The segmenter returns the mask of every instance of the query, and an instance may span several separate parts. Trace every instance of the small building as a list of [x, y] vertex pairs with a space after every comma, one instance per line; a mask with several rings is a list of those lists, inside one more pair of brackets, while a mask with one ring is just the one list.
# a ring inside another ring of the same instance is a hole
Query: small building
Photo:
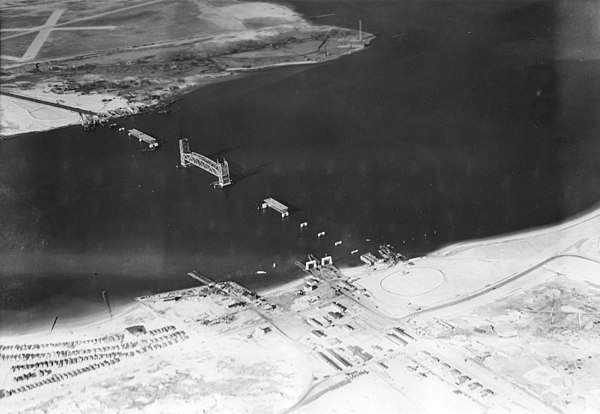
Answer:
[[317, 353], [318, 356], [337, 371], [341, 371], [342, 369], [341, 367], [334, 362], [331, 358], [320, 351], [320, 352]]
[[320, 281], [317, 279], [312, 277], [305, 279], [305, 284], [308, 285], [318, 285]]
[[473, 391], [479, 388], [483, 388], [482, 384], [481, 384], [478, 382], [473, 382], [469, 384], [468, 387], [471, 391]]
[[336, 309], [335, 310], [341, 313], [344, 313], [347, 309], [348, 308], [344, 306], [337, 302], [333, 302], [332, 306]]
[[338, 361], [342, 363], [347, 369], [353, 365], [348, 361], [341, 355], [335, 350], [330, 348], [331, 349], [327, 349], [327, 352], [332, 356]]
[[244, 307], [246, 305], [245, 302], [237, 301], [235, 302], [229, 303], [227, 306], [227, 308], [231, 309], [240, 307]]
[[341, 342], [338, 338], [332, 337], [331, 338], [327, 340], [327, 343], [333, 346], [340, 344]]
[[307, 318], [306, 321], [308, 324], [316, 328], [319, 328], [323, 326], [319, 321], [314, 318]]
[[362, 362], [366, 362], [372, 359], [373, 357], [370, 353], [364, 352], [362, 348], [358, 346], [349, 346], [347, 347], [354, 356], [358, 357], [364, 361]]
[[409, 343], [408, 342], [393, 333], [388, 333], [384, 336], [387, 338], [391, 341], [395, 343], [397, 345], [399, 345], [403, 347], [407, 345]]
[[343, 289], [345, 289], [349, 291], [355, 291], [356, 289], [356, 287], [345, 280], [341, 280], [338, 282], [338, 286]]
[[494, 392], [490, 389], [485, 389], [481, 391], [481, 396], [485, 398], [486, 397], [491, 396], [489, 395], [494, 395]]
[[327, 313], [334, 319], [338, 320], [342, 318], [343, 318], [343, 316], [342, 314], [338, 312], [333, 312], [331, 311]]
[[394, 327], [393, 330], [398, 336], [402, 337], [406, 340], [413, 341], [415, 340], [415, 338], [409, 334], [403, 329], [398, 327]]
[[269, 326], [265, 326], [263, 327], [259, 327], [257, 328], [257, 332], [260, 334], [267, 334], [271, 332], [272, 330], [273, 329]]
[[305, 285], [304, 287], [304, 291], [307, 292], [311, 292], [317, 289], [317, 286], [315, 285]]
[[143, 325], [135, 325], [127, 327], [124, 329], [130, 334], [134, 336], [144, 335], [148, 332], [147, 331]]

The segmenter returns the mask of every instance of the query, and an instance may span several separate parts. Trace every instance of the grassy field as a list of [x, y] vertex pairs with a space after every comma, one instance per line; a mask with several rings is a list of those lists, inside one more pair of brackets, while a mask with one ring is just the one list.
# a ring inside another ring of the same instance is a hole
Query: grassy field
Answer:
[[[50, 59], [105, 50], [142, 45], [154, 42], [173, 40], [227, 32], [227, 28], [214, 24], [203, 18], [196, 3], [192, 1], [174, 2], [139, 2], [140, 7], [131, 8], [131, 2], [110, 2], [109, 7], [105, 4], [98, 5], [94, 2], [86, 1], [72, 7], [69, 3], [65, 5], [50, 5], [42, 3], [34, 9], [24, 6], [4, 9], [0, 19], [3, 28], [30, 28], [44, 24], [54, 10], [64, 10], [55, 28], [61, 30], [53, 30], [37, 55], [37, 59]], [[16, 32], [4, 32], [2, 38], [2, 55], [21, 56], [38, 33]], [[109, 26], [105, 29], [94, 29], [99, 26]], [[65, 30], [70, 28], [83, 28], [76, 30]]]

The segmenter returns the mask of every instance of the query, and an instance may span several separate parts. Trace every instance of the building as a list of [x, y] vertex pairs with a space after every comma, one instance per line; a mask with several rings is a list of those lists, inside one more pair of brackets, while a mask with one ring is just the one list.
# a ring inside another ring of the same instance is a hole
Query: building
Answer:
[[231, 309], [240, 307], [244, 307], [246, 304], [243, 302], [237, 301], [235, 302], [229, 303], [227, 306], [228, 309]]
[[338, 320], [342, 318], [344, 316], [340, 313], [331, 311], [327, 313], [334, 319]]
[[337, 312], [344, 313], [347, 309], [348, 308], [344, 306], [337, 302], [333, 302], [332, 306]]
[[145, 335], [147, 332], [144, 326], [142, 325], [134, 325], [126, 328], [126, 331], [130, 334], [134, 336]]

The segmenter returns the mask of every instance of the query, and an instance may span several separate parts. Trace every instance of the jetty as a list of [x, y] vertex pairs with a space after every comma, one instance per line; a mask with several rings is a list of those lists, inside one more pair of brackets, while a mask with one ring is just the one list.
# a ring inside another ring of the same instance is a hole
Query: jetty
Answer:
[[204, 285], [209, 285], [215, 282], [214, 281], [214, 280], [203, 274], [195, 270], [188, 273], [188, 276], [196, 280]]

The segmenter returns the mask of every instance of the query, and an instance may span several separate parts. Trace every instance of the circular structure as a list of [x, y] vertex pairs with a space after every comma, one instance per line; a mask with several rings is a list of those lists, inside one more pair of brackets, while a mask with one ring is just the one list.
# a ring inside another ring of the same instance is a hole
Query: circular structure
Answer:
[[436, 269], [426, 268], [412, 268], [395, 272], [387, 276], [380, 282], [381, 288], [387, 292], [395, 295], [411, 297], [418, 296], [428, 293], [442, 285], [444, 281], [444, 276], [442, 272]]

